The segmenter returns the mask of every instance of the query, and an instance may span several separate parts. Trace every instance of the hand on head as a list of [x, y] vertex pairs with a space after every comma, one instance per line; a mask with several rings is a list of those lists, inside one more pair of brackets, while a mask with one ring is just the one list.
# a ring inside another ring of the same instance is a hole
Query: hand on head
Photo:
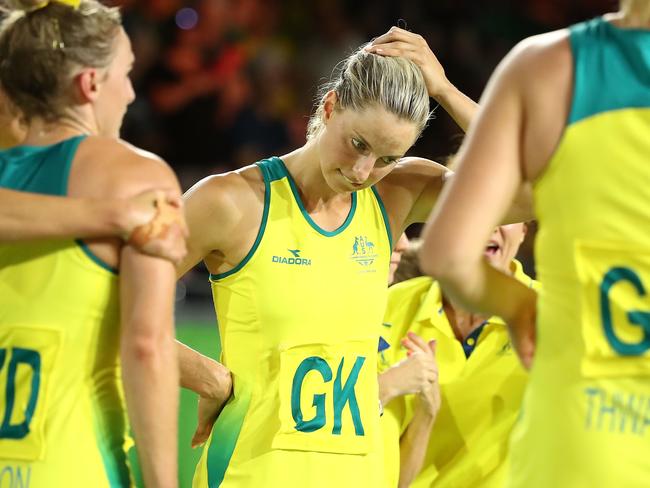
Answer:
[[450, 83], [445, 75], [444, 69], [422, 36], [397, 27], [392, 27], [389, 31], [373, 40], [366, 50], [371, 53], [387, 56], [399, 56], [410, 60], [418, 66], [423, 74], [429, 95], [434, 98], [438, 96], [449, 87]]

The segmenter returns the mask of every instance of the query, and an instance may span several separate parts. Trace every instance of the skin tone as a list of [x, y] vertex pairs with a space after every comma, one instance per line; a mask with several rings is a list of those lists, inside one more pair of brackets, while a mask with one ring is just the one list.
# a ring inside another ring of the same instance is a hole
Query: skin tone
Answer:
[[[386, 207], [394, 242], [410, 224], [424, 221], [436, 202], [444, 182], [452, 174], [445, 168], [427, 159], [401, 157], [415, 140], [418, 134], [413, 124], [399, 119], [382, 108], [374, 106], [358, 112], [339, 109], [335, 92], [329, 92], [324, 99], [324, 131], [300, 149], [282, 157], [298, 188], [303, 203], [311, 218], [324, 230], [336, 230], [349, 214], [352, 192], [375, 185]], [[253, 244], [260, 226], [263, 207], [264, 183], [258, 170], [251, 165], [237, 171], [204, 179], [185, 194], [188, 223], [192, 237], [189, 242], [188, 256], [177, 268], [180, 277], [202, 259], [212, 274], [227, 272], [241, 262]], [[383, 49], [382, 55], [406, 56], [420, 66], [430, 95], [452, 114], [461, 127], [467, 127], [477, 108], [476, 104], [457, 90], [444, 76], [444, 72], [421, 36], [393, 27], [388, 33], [375, 40], [371, 48]], [[198, 426], [192, 441], [193, 447], [206, 441], [215, 419], [232, 389], [231, 376], [222, 373], [227, 382], [216, 388], [224, 392], [223, 400], [200, 398], [198, 410]], [[512, 207], [507, 220], [524, 220], [530, 215], [528, 194], [522, 192], [521, 201]], [[415, 361], [435, 362], [434, 353], [416, 355]], [[193, 369], [181, 361], [181, 371]]]
[[388, 278], [389, 285], [393, 283], [395, 273], [398, 267], [401, 260], [403, 254], [408, 248], [409, 244], [409, 240], [406, 233], [402, 233], [399, 239], [396, 243], [392, 252], [389, 267], [389, 280]]
[[[145, 254], [162, 257], [173, 262], [179, 262], [186, 254], [185, 238], [187, 231], [181, 211], [182, 201], [170, 191], [149, 190], [129, 198], [100, 200], [95, 198], [79, 198], [59, 197], [0, 189], [0, 242], [14, 242], [33, 239], [80, 238], [94, 238], [114, 235], [133, 245]], [[171, 211], [174, 217], [174, 221], [161, 227], [156, 226], [162, 216], [161, 209]], [[158, 229], [154, 234], [149, 231], [154, 228]]]
[[423, 72], [429, 95], [433, 98], [448, 112], [463, 131], [467, 130], [470, 122], [475, 114], [478, 105], [457, 89], [445, 76], [444, 69], [429, 47], [425, 39], [419, 35], [394, 26], [385, 34], [375, 39], [368, 48], [368, 52], [389, 56], [400, 56], [412, 60]]
[[[350, 209], [352, 192], [375, 185], [384, 203], [393, 234], [393, 242], [397, 242], [404, 229], [412, 223], [425, 220], [437, 199], [448, 172], [443, 166], [425, 159], [402, 157], [419, 136], [416, 124], [397, 117], [380, 106], [372, 105], [357, 111], [341, 109], [336, 93], [331, 91], [323, 99], [323, 130], [302, 147], [281, 157], [295, 182], [306, 210], [318, 226], [329, 231], [335, 230], [345, 221]], [[179, 277], [202, 259], [212, 274], [223, 273], [240, 263], [253, 245], [262, 219], [264, 184], [260, 171], [253, 165], [236, 171], [206, 178], [189, 190], [185, 196], [186, 213], [191, 237], [188, 243], [188, 255], [178, 267]], [[199, 404], [199, 426], [194, 442], [200, 443], [206, 440], [215, 417], [214, 410], [222, 406], [202, 400]], [[402, 54], [409, 58], [424, 50], [423, 59], [435, 59], [425, 42], [415, 44], [421, 37], [403, 31], [409, 51], [396, 48], [385, 55]], [[451, 86], [447, 81], [431, 79], [445, 76], [439, 69], [423, 71], [428, 86]], [[462, 106], [455, 108], [457, 113], [472, 113], [477, 104], [459, 95], [448, 99]], [[393, 27], [391, 33], [402, 31]]]
[[[521, 223], [498, 226], [494, 231], [485, 247], [483, 255], [486, 261], [494, 268], [509, 276], [514, 276], [514, 265], [513, 261], [526, 235], [526, 224]], [[463, 341], [486, 320], [487, 316], [470, 312], [464, 309], [447, 296], [443, 294], [443, 306], [446, 315], [458, 340]]]
[[[169, 261], [145, 255], [130, 245], [125, 245], [117, 239], [92, 239], [85, 241], [92, 252], [111, 266], [119, 267], [121, 340], [120, 353], [128, 414], [134, 431], [145, 482], [148, 486], [175, 487], [177, 483], [177, 403], [178, 373], [173, 324], [173, 305], [175, 282], [174, 268]], [[35, 117], [31, 122], [25, 141], [29, 145], [53, 144], [79, 134], [91, 134], [80, 145], [71, 168], [68, 191], [72, 198], [126, 199], [153, 188], [165, 188], [177, 199], [181, 191], [173, 173], [165, 164], [154, 156], [140, 151], [116, 139], [125, 110], [134, 97], [128, 74], [134, 61], [130, 43], [124, 31], [120, 29], [114, 44], [115, 53], [109, 66], [102, 69], [83, 67], [76, 72], [70, 87], [75, 103], [68, 106], [61, 118], [53, 124]]]
[[[11, 242], [32, 239], [71, 238], [88, 238], [112, 236], [119, 236], [147, 254], [163, 257], [177, 263], [186, 254], [185, 239], [187, 231], [181, 210], [183, 202], [171, 191], [147, 191], [124, 199], [67, 198], [21, 192], [0, 188], [0, 242]], [[0, 149], [6, 149], [24, 143], [28, 133], [28, 125], [22, 122], [16, 108], [11, 106], [6, 94], [0, 89]], [[151, 220], [168, 211], [176, 211], [175, 225], [167, 225], [156, 234], [150, 235]]]
[[[430, 434], [440, 403], [440, 393], [437, 381], [438, 369], [435, 360], [435, 341], [430, 341], [427, 345], [423, 339], [413, 332], [408, 332], [401, 344], [407, 349], [407, 358], [393, 366], [379, 376], [380, 401], [386, 406], [393, 398], [408, 394], [418, 393], [418, 403], [412, 419], [400, 440], [400, 471], [399, 486], [408, 487], [421, 469]], [[510, 275], [514, 273], [513, 260], [526, 234], [526, 225], [522, 223], [499, 226], [495, 229], [484, 247], [484, 255], [487, 262], [495, 268]], [[459, 307], [443, 295], [443, 306], [451, 327], [459, 341], [463, 341], [485, 321], [485, 317], [468, 312]]]
[[[543, 172], [559, 142], [570, 108], [573, 65], [567, 29], [525, 39], [502, 61], [489, 82], [481, 103], [481, 110], [460, 151], [458, 172], [452, 183], [446, 188], [440, 202], [425, 228], [421, 257], [422, 268], [441, 282], [450, 297], [464, 308], [502, 317], [509, 324], [514, 346], [526, 366], [531, 367], [535, 345], [536, 293], [513, 278], [494, 269], [482, 259], [483, 249], [477, 243], [484, 242], [506, 211], [515, 194], [523, 183], [536, 181]], [[621, 28], [650, 28], [647, 2], [623, 2], [624, 9], [604, 18]], [[511, 298], [506, 303], [499, 298], [503, 293]]]

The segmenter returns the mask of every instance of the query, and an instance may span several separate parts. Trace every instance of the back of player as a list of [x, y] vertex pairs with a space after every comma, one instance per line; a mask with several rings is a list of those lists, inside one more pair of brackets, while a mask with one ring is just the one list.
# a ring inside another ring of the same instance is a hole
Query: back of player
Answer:
[[[125, 407], [122, 397], [118, 363], [119, 333], [118, 281], [116, 273], [92, 254], [83, 243], [67, 240], [0, 245], [0, 444], [0, 471], [11, 479], [10, 486], [130, 486], [130, 481], [124, 448], [125, 436]], [[21, 146], [0, 153], [0, 186], [53, 195], [66, 195], [68, 185], [68, 175], [77, 149], [84, 136], [78, 136], [50, 146]]]
[[513, 434], [511, 486], [541, 487], [558, 486], [582, 487], [647, 486], [650, 467], [650, 271], [650, 30], [618, 28], [601, 17], [570, 28], [570, 40], [574, 63], [574, 84], [570, 117], [555, 154], [534, 189], [536, 211], [540, 224], [536, 245], [537, 278], [545, 285], [538, 303], [537, 349], [521, 420]]

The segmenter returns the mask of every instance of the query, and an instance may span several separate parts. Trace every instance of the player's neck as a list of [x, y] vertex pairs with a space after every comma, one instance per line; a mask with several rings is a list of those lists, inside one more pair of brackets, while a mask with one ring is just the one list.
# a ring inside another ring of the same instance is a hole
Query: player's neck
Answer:
[[650, 3], [646, 0], [629, 0], [627, 1], [622, 1], [620, 10], [616, 13], [607, 15], [606, 19], [618, 27], [625, 29], [650, 29]]
[[468, 312], [453, 303], [452, 301], [445, 297], [443, 297], [443, 307], [447, 318], [456, 338], [460, 341], [463, 341], [483, 323], [485, 322], [485, 318], [481, 316]]
[[53, 144], [72, 137], [85, 134], [93, 134], [94, 132], [91, 127], [83, 122], [67, 117], [65, 117], [54, 122], [49, 122], [37, 117], [30, 122], [27, 134], [23, 144], [28, 145], [44, 145]]
[[349, 204], [351, 195], [347, 194], [338, 193], [329, 186], [323, 176], [320, 164], [317, 147], [315, 141], [309, 141], [302, 147], [282, 157], [285, 164], [298, 188], [303, 203], [307, 211], [327, 209], [332, 206], [336, 207]]

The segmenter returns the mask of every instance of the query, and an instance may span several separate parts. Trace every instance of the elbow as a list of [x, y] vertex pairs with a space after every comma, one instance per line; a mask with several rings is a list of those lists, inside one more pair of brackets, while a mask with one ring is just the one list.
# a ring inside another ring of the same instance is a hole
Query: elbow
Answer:
[[424, 246], [419, 255], [420, 263], [420, 267], [423, 273], [432, 277], [442, 284], [460, 284], [472, 273], [475, 268], [476, 263], [465, 255], [460, 254], [454, 250], [427, 250]]
[[459, 262], [457, 257], [453, 256], [448, 250], [439, 249], [423, 246], [419, 253], [419, 259], [420, 267], [423, 273], [439, 280], [446, 278], [454, 274], [454, 270], [458, 269]]
[[125, 364], [134, 364], [142, 366], [149, 365], [153, 366], [165, 362], [169, 361], [174, 352], [173, 343], [173, 336], [165, 334], [145, 334], [134, 337], [122, 337], [121, 352], [122, 359]]

